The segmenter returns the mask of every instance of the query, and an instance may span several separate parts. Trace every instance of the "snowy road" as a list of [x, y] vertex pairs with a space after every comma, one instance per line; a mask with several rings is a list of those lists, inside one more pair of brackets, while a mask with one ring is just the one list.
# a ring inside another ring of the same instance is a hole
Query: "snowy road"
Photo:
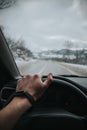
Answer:
[[[50, 72], [54, 74], [52, 75], [63, 75], [64, 74], [68, 75], [75, 74], [73, 75], [77, 74], [81, 75], [81, 73], [77, 71], [76, 70], [78, 69], [73, 69], [73, 67], [70, 68], [68, 65], [63, 64], [59, 62], [53, 61], [47, 60], [49, 61], [41, 60], [32, 60], [28, 62], [20, 62], [22, 61], [18, 62], [17, 63], [19, 67], [19, 71], [20, 69], [21, 74], [25, 75], [28, 74], [33, 74], [37, 73], [43, 75], [45, 75], [49, 73]], [[85, 70], [86, 74], [87, 76], [87, 73]], [[84, 75], [83, 73], [82, 75]]]

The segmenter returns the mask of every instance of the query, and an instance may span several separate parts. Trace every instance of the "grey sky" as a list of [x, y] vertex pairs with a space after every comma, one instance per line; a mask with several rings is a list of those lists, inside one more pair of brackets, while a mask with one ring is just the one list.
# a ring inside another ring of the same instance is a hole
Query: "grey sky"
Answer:
[[69, 40], [73, 42], [74, 43], [74, 47], [82, 48], [83, 47], [87, 48], [87, 13], [86, 15], [87, 9], [87, 0], [19, 0], [13, 7], [7, 8], [9, 9], [0, 10], [0, 24], [4, 26], [5, 26], [5, 30], [12, 38], [17, 39], [21, 38], [25, 40], [27, 46], [34, 51], [36, 50], [47, 49], [59, 49], [63, 48], [64, 42], [67, 40]]

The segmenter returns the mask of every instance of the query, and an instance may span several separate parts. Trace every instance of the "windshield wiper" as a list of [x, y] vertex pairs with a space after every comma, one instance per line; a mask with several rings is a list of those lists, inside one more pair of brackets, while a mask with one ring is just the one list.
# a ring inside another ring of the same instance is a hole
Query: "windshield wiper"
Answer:
[[57, 76], [69, 77], [83, 77], [85, 76], [73, 75], [59, 75]]

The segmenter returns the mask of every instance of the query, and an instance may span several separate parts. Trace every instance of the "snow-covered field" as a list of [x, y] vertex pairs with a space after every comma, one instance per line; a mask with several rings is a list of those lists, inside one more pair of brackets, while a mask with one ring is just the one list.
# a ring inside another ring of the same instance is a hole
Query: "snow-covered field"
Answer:
[[22, 72], [23, 69], [24, 71], [27, 67], [27, 70], [32, 64], [32, 63], [36, 61], [36, 60], [31, 59], [30, 61], [18, 60], [16, 60], [16, 63], [18, 67], [20, 72]]
[[62, 62], [61, 65], [62, 65], [66, 68], [70, 70], [72, 72], [74, 73], [72, 74], [78, 74], [83, 76], [87, 76], [87, 65], [83, 65], [75, 64], [66, 63]]

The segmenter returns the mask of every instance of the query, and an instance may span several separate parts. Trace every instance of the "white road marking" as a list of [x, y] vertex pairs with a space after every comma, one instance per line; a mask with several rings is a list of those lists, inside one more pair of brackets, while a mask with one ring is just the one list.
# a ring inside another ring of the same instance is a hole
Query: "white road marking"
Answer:
[[83, 71], [82, 67], [81, 70], [77, 68], [79, 67], [77, 66], [72, 66], [74, 65], [70, 66], [62, 63], [61, 62], [51, 61], [47, 60], [49, 61], [41, 60], [34, 60], [36, 61], [22, 62], [21, 62], [18, 64], [20, 72], [23, 76], [24, 75], [31, 73], [29, 74], [34, 74], [36, 73], [44, 75], [48, 74], [50, 72], [54, 74], [55, 75], [63, 75], [63, 74], [67, 75], [70, 74], [68, 75], [72, 74], [76, 75], [80, 75], [84, 74], [82, 75], [87, 75], [87, 70], [85, 67], [83, 72], [82, 69]]

